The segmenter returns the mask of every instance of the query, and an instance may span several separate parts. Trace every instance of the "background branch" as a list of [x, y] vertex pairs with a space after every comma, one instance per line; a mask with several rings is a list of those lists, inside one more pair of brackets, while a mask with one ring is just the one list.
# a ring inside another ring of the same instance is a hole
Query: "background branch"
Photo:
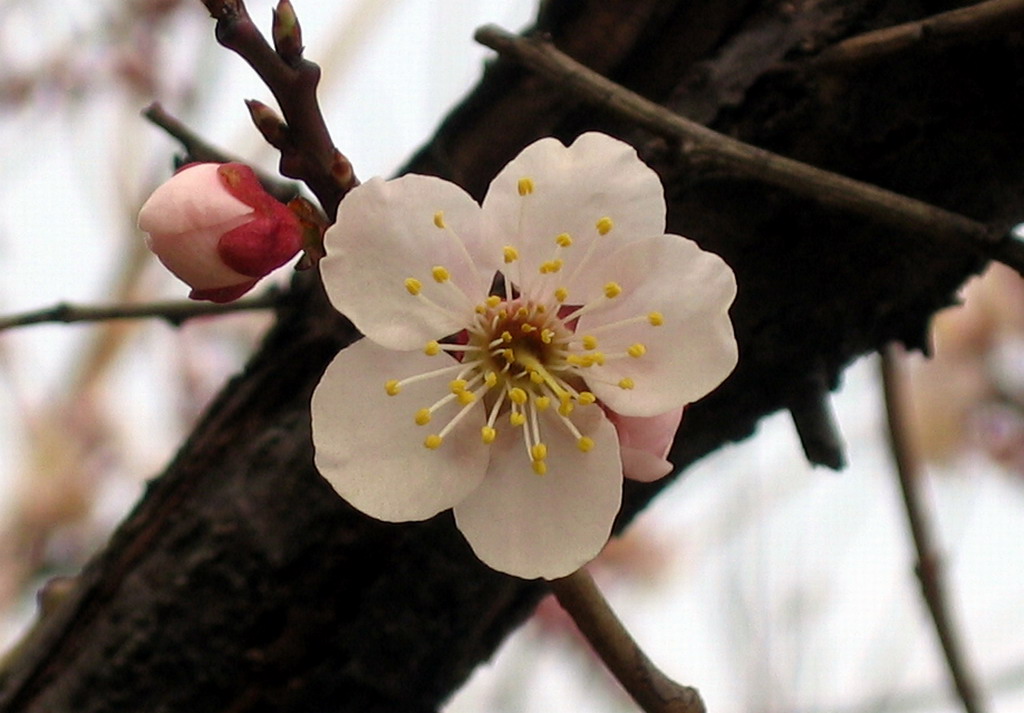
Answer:
[[830, 69], [847, 70], [886, 59], [894, 59], [897, 54], [913, 49], [929, 48], [936, 49], [960, 43], [981, 41], [989, 37], [1021, 30], [1024, 26], [1024, 0], [988, 0], [988, 1], [942, 13], [916, 21], [889, 27], [848, 38], [823, 50], [813, 60], [814, 65]]
[[945, 660], [954, 689], [966, 713], [983, 713], [985, 708], [948, 605], [944, 581], [942, 560], [935, 542], [934, 531], [921, 488], [924, 475], [916, 457], [907, 429], [908, 417], [905, 410], [899, 359], [895, 346], [890, 345], [882, 351], [881, 370], [892, 453], [898, 475], [908, 526], [918, 558], [916, 569], [922, 595], [931, 617]]
[[250, 165], [263, 187], [278, 200], [286, 204], [298, 195], [299, 191], [297, 185], [279, 179], [251, 165], [244, 159], [235, 156], [209, 143], [198, 134], [164, 109], [160, 102], [153, 102], [141, 113], [145, 118], [168, 133], [172, 137], [181, 143], [186, 152], [186, 161], [223, 163], [234, 162]]
[[48, 323], [62, 323], [89, 322], [126, 319], [161, 318], [175, 326], [195, 317], [226, 314], [237, 312], [273, 309], [280, 305], [284, 295], [280, 290], [272, 288], [262, 295], [222, 304], [184, 300], [169, 301], [140, 304], [122, 304], [103, 306], [91, 306], [62, 303], [50, 307], [8, 316], [0, 316], [0, 331], [13, 328]]
[[695, 167], [709, 164], [765, 183], [895, 228], [914, 230], [970, 248], [1007, 264], [1024, 274], [1024, 247], [1003, 228], [994, 230], [983, 224], [939, 207], [785, 157], [731, 138], [683, 117], [617, 84], [575, 61], [542, 38], [515, 35], [495, 26], [480, 27], [475, 36], [477, 41], [526, 66], [554, 85], [589, 103], [595, 104], [655, 133], [678, 142], [683, 157]]

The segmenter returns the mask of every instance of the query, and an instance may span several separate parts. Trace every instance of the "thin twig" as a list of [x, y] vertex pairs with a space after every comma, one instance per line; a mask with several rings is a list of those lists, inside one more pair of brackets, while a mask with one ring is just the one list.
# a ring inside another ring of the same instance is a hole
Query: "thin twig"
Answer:
[[579, 629], [616, 679], [646, 713], [705, 713], [705, 706], [697, 690], [674, 682], [653, 664], [624, 627], [603, 596], [588, 572], [582, 568], [567, 577], [551, 581], [551, 587], [561, 606], [573, 619]]
[[316, 64], [301, 57], [301, 52], [289, 47], [287, 61], [269, 44], [252, 21], [242, 0], [202, 0], [211, 16], [216, 19], [216, 37], [221, 45], [237, 53], [254, 69], [276, 98], [287, 126], [287, 141], [278, 146], [281, 151], [280, 167], [281, 174], [304, 181], [320, 202], [325, 213], [333, 221], [339, 203], [346, 193], [359, 184], [349, 161], [334, 145], [318, 104], [316, 93], [321, 71]]
[[[247, 163], [244, 159], [236, 157], [209, 143], [178, 119], [166, 111], [159, 102], [154, 102], [141, 112], [145, 118], [182, 144], [188, 157], [194, 161], [224, 163], [232, 162]], [[256, 168], [252, 167], [264, 188], [279, 201], [287, 203], [298, 195], [298, 185], [280, 180]]]
[[236, 312], [273, 309], [280, 304], [283, 293], [277, 289], [270, 289], [263, 295], [222, 304], [184, 300], [168, 301], [139, 304], [123, 304], [99, 306], [91, 306], [60, 303], [55, 306], [0, 318], [0, 331], [18, 327], [47, 323], [65, 323], [151, 318], [161, 318], [176, 326], [192, 318], [213, 315], [219, 315]]
[[1024, 245], [1005, 230], [998, 230], [963, 216], [915, 199], [784, 157], [728, 137], [670, 111], [611, 81], [562, 53], [546, 39], [516, 35], [489, 24], [477, 30], [475, 37], [477, 41], [521, 63], [554, 85], [583, 101], [603, 107], [657, 134], [678, 142], [682, 157], [695, 166], [713, 166], [790, 192], [902, 230], [910, 230], [965, 247], [1005, 263], [1024, 275]]
[[1024, 0], [988, 0], [988, 1], [942, 13], [919, 20], [877, 30], [846, 39], [822, 51], [812, 60], [815, 66], [844, 70], [888, 58], [910, 49], [924, 46], [939, 47], [980, 40], [1024, 29]]
[[918, 558], [916, 570], [923, 598], [930, 613], [946, 662], [952, 683], [966, 713], [982, 713], [984, 707], [981, 696], [964, 654], [959, 635], [949, 610], [943, 579], [942, 561], [937, 549], [932, 525], [920, 488], [922, 472], [906, 431], [907, 418], [900, 388], [899, 360], [893, 345], [882, 350], [881, 370], [892, 453], [897, 469], [908, 524]]

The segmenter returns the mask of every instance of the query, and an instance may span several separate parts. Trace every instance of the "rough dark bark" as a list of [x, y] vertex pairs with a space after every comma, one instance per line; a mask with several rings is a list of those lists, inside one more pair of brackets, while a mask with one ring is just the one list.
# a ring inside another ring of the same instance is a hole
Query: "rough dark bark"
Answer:
[[[422, 524], [389, 525], [367, 519], [334, 496], [312, 467], [308, 398], [333, 353], [354, 337], [351, 327], [331, 311], [313, 274], [298, 276], [294, 296], [244, 373], [227, 385], [179, 454], [71, 590], [0, 674], [0, 712], [433, 711], [531, 610], [546, 588], [493, 573], [476, 561], [446, 514]], [[548, 0], [539, 24], [566, 52], [631, 88], [728, 134], [792, 157], [899, 191], [1002, 228], [1024, 215], [1024, 93], [1020, 31], [930, 51], [911, 47], [888, 60], [848, 71], [816, 70], [811, 61], [817, 52], [840, 38], [949, 9], [962, 3], [906, 0], [737, 1], [705, 0]], [[689, 409], [672, 453], [682, 467], [729, 441], [748, 436], [761, 416], [782, 408], [820, 407], [822, 385], [834, 386], [845, 364], [893, 339], [925, 348], [930, 315], [952, 301], [955, 289], [982, 265], [974, 254], [921, 235], [897, 233], [735, 178], [687, 170], [673, 147], [602, 112], [567, 102], [563, 93], [518, 68], [498, 61], [408, 168], [451, 178], [481, 197], [491, 176], [526, 143], [545, 134], [569, 138], [592, 127], [629, 139], [664, 177], [670, 202], [670, 228], [725, 256], [737, 274], [740, 292], [732, 312], [742, 357], [737, 371], [719, 390]], [[623, 524], [667, 483], [627, 488]]]

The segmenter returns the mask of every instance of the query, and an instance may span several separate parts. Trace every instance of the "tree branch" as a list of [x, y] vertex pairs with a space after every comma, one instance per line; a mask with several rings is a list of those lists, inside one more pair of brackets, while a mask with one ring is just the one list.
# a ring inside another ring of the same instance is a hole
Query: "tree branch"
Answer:
[[825, 49], [814, 58], [813, 65], [830, 69], [845, 70], [891, 57], [910, 49], [924, 46], [939, 47], [1001, 35], [1024, 28], [1024, 0], [989, 0], [974, 5], [942, 13], [916, 21], [893, 26], [851, 37]]
[[679, 142], [682, 157], [696, 167], [711, 166], [743, 176], [896, 228], [913, 230], [972, 250], [1005, 263], [1024, 275], [1024, 245], [1009, 233], [921, 201], [769, 152], [726, 136], [672, 112], [613, 82], [565, 55], [544, 39], [515, 35], [490, 24], [479, 29], [475, 36], [477, 41], [521, 63], [554, 85], [583, 101], [601, 106], [657, 134]]
[[158, 302], [143, 304], [123, 304], [104, 306], [88, 306], [60, 303], [55, 306], [0, 318], [0, 331], [18, 327], [47, 323], [69, 323], [127, 319], [162, 318], [174, 326], [179, 326], [184, 322], [195, 317], [226, 314], [236, 312], [273, 309], [280, 304], [284, 293], [277, 289], [272, 288], [260, 296], [223, 304], [183, 300]]
[[[216, 37], [221, 45], [239, 54], [256, 72], [275, 96], [287, 124], [287, 140], [277, 147], [281, 150], [280, 171], [284, 175], [304, 181], [316, 196], [328, 217], [333, 220], [342, 197], [359, 183], [349, 161], [334, 145], [318, 104], [316, 92], [320, 77], [320, 68], [314, 63], [302, 58], [300, 53], [289, 47], [287, 61], [268, 43], [252, 21], [242, 0], [202, 0], [212, 16], [217, 20]], [[279, 13], [288, 0], [280, 0]]]
[[946, 662], [953, 685], [966, 713], [983, 713], [985, 707], [964, 653], [957, 630], [949, 610], [943, 579], [942, 561], [935, 544], [933, 529], [919, 486], [923, 477], [906, 430], [907, 418], [900, 388], [899, 360], [893, 345], [882, 350], [881, 370], [892, 454], [896, 465], [908, 524], [918, 558], [916, 571], [923, 597], [931, 616]]
[[560, 604], [573, 619], [579, 629], [616, 679], [646, 713], [704, 713], [706, 708], [696, 688], [680, 685], [665, 675], [646, 655], [619, 620], [587, 571], [582, 568], [567, 577], [551, 581], [551, 587]]

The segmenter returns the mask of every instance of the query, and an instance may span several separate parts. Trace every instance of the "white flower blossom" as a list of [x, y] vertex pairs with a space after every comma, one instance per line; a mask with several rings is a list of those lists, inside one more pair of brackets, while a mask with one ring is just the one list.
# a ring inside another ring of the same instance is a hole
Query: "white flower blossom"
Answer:
[[[734, 275], [723, 261], [685, 238], [665, 234], [665, 204], [660, 181], [627, 144], [598, 133], [587, 133], [567, 148], [553, 138], [536, 141], [505, 167], [493, 181], [481, 206], [456, 185], [431, 177], [411, 175], [389, 181], [374, 179], [352, 191], [341, 204], [336, 223], [327, 233], [322, 275], [330, 300], [367, 338], [342, 351], [328, 368], [313, 397], [313, 432], [318, 470], [344, 499], [365, 513], [386, 521], [424, 520], [452, 507], [457, 525], [479, 558], [495, 569], [525, 578], [566, 576], [594, 557], [606, 542], [621, 501], [623, 462], [616, 425], [630, 423], [630, 453], [650, 452], [641, 479], [657, 477], [681, 408], [711, 391], [733, 370], [738, 355], [727, 311], [735, 295]], [[636, 431], [643, 417], [656, 417], [662, 435], [644, 440]]]

